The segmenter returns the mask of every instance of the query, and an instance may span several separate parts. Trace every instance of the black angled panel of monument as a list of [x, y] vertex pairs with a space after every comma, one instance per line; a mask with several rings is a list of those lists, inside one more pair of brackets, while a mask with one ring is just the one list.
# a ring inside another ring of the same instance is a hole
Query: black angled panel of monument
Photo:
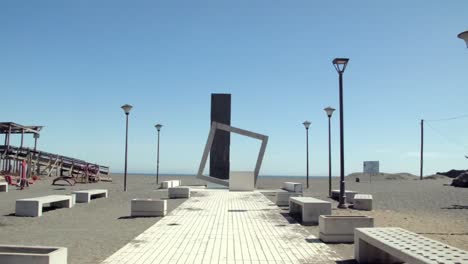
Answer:
[[[226, 131], [219, 131], [215, 134], [210, 151], [210, 165], [209, 176], [220, 179], [229, 179], [230, 169], [230, 132]], [[222, 124], [231, 125], [231, 94], [211, 94], [211, 121], [210, 126], [214, 121]]]

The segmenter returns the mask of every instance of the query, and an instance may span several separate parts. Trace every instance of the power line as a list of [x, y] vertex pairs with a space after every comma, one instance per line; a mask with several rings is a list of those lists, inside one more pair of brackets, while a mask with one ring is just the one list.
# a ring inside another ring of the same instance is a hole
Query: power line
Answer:
[[463, 114], [465, 115], [461, 115], [453, 117], [438, 119], [427, 120], [425, 119], [424, 121], [432, 122], [445, 121], [460, 119], [464, 118], [468, 118], [468, 114]]
[[431, 125], [428, 122], [427, 124], [435, 133], [444, 138], [449, 142], [457, 146], [465, 149], [466, 151], [468, 148], [468, 146], [467, 146], [460, 141], [457, 140], [453, 138], [443, 135], [440, 131], [436, 129]]

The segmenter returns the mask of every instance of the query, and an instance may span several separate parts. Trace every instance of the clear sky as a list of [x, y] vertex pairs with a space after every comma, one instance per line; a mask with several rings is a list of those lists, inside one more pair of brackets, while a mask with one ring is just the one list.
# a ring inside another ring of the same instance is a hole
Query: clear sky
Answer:
[[[1, 121], [11, 121], [27, 125], [45, 125], [39, 143], [39, 149], [109, 165], [114, 172], [123, 171], [124, 158], [125, 116], [120, 106], [127, 103], [135, 106], [130, 115], [129, 144], [129, 172], [154, 173], [156, 164], [156, 122], [162, 122], [160, 172], [165, 173], [193, 173], [197, 171], [210, 126], [210, 93], [232, 93], [232, 125], [270, 136], [261, 175], [305, 175], [305, 130], [301, 122], [310, 119], [310, 175], [328, 175], [327, 118], [323, 108], [329, 105], [338, 109], [338, 76], [331, 62], [334, 57], [350, 57], [350, 62], [344, 75], [345, 161], [346, 173], [361, 171], [363, 160], [380, 160], [381, 171], [419, 173], [420, 119], [437, 119], [468, 114], [468, 50], [457, 34], [468, 29], [468, 0], [441, 1], [424, 0], [408, 1], [254, 1], [250, 0], [218, 1], [32, 1], [2, 0], [0, 4], [0, 85], [2, 108]], [[425, 133], [425, 174], [456, 168], [467, 169], [468, 141], [468, 117], [448, 121], [428, 123]], [[253, 170], [259, 145], [255, 140], [232, 136], [232, 170]], [[337, 110], [332, 118], [333, 175], [339, 174], [339, 115]], [[28, 136], [26, 143], [33, 146], [33, 138]], [[19, 135], [11, 142], [19, 146]]]

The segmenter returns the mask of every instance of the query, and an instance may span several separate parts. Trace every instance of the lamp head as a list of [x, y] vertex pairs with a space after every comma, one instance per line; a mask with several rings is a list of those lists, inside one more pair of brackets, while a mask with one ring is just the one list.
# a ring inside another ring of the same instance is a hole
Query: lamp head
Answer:
[[329, 106], [325, 108], [324, 111], [326, 111], [327, 116], [330, 117], [331, 117], [333, 113], [335, 110], [335, 109]]
[[334, 65], [338, 73], [342, 74], [345, 70], [349, 60], [348, 58], [335, 58], [332, 62]]
[[306, 120], [306, 121], [303, 122], [304, 127], [307, 129], [309, 129], [311, 122], [310, 122]]
[[40, 134], [38, 133], [36, 133], [32, 136], [36, 139], [40, 138]]
[[465, 31], [463, 32], [459, 34], [458, 33], [458, 38], [459, 38], [465, 41], [465, 42], [467, 46], [468, 49], [468, 31]]
[[159, 124], [156, 124], [155, 127], [157, 130], [159, 132], [163, 125]]
[[132, 108], [132, 106], [128, 104], [126, 104], [121, 107], [124, 111], [127, 116], [130, 112]]

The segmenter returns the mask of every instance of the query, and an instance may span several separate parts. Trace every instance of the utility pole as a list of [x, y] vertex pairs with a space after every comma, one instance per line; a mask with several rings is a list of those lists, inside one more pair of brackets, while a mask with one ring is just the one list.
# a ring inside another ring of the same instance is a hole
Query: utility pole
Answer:
[[420, 156], [420, 180], [424, 179], [423, 178], [423, 156], [424, 138], [424, 119], [421, 119], [421, 139]]

